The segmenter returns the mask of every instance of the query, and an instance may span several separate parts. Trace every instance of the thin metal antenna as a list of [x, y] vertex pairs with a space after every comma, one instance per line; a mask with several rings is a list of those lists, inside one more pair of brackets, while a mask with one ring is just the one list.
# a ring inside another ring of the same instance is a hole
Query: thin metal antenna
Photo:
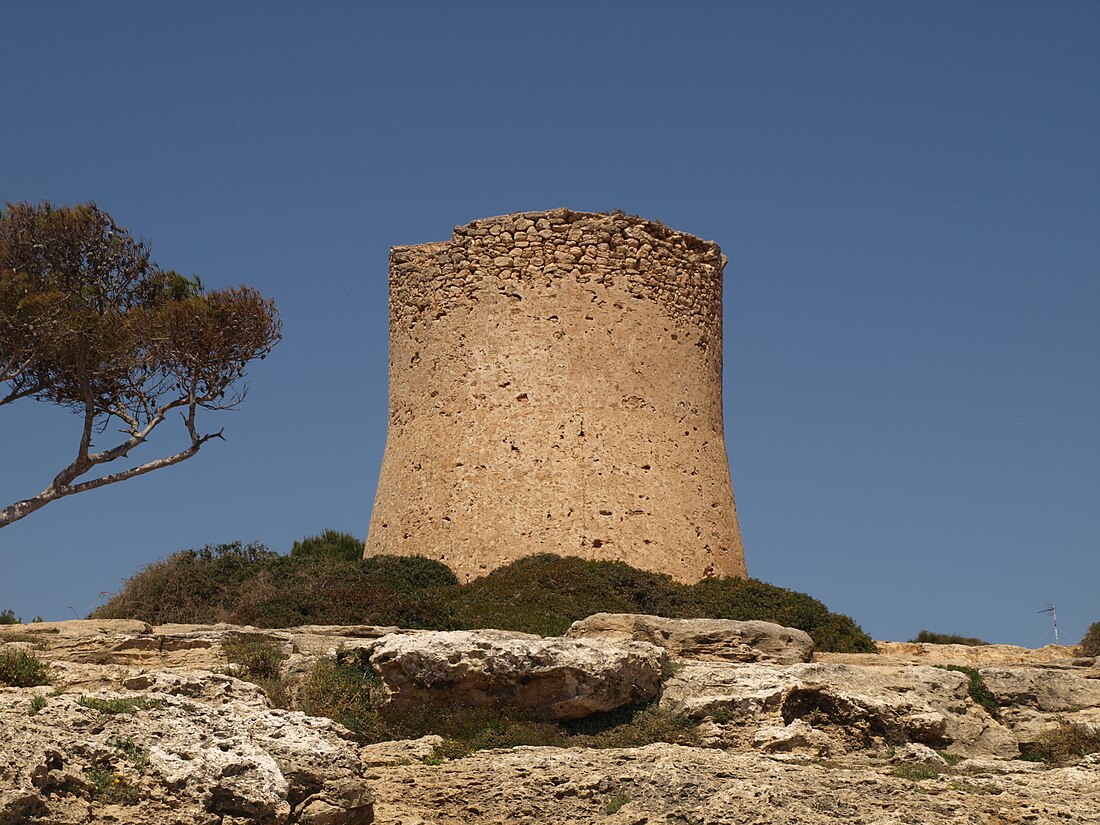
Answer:
[[1037, 611], [1037, 613], [1050, 613], [1052, 616], [1053, 625], [1055, 640], [1055, 644], [1060, 644], [1059, 637], [1059, 633], [1057, 621], [1056, 605], [1052, 603], [1049, 607], [1043, 610]]

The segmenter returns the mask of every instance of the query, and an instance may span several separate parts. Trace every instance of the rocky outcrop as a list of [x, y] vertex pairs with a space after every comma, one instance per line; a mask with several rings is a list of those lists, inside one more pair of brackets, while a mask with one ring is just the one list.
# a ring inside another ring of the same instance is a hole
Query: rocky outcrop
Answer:
[[[4, 758], [0, 765], [0, 824], [13, 825], [34, 822], [79, 825], [108, 821], [189, 825], [237, 822], [357, 825], [371, 821], [371, 797], [355, 745], [334, 721], [242, 702], [207, 703], [200, 685], [195, 699], [159, 692], [50, 695], [46, 690], [0, 692], [0, 741], [4, 742]], [[171, 680], [152, 674], [152, 686]]]
[[370, 771], [378, 825], [534, 825], [574, 823], [610, 825], [832, 825], [857, 822], [866, 825], [944, 825], [950, 823], [984, 825], [1095, 824], [1100, 807], [1100, 763], [1042, 771], [1029, 763], [998, 761], [964, 763], [938, 774], [932, 765], [916, 775], [890, 763], [874, 764], [857, 760], [807, 760], [805, 755], [766, 755], [656, 744], [641, 748], [600, 750], [533, 748], [481, 753], [439, 765], [409, 764]]
[[387, 636], [370, 647], [370, 662], [380, 674], [394, 704], [438, 706], [504, 704], [517, 707], [535, 717], [569, 720], [648, 701], [657, 695], [667, 655], [663, 649], [644, 642], [619, 642], [591, 639], [541, 638], [498, 631], [451, 631]]
[[814, 646], [812, 638], [803, 631], [764, 621], [739, 621], [715, 619], [674, 619], [648, 615], [599, 613], [573, 623], [565, 635], [571, 638], [593, 638], [643, 641], [665, 648], [672, 655], [690, 659], [753, 662], [763, 661], [790, 664], [812, 661]]
[[726, 746], [745, 746], [753, 741], [759, 729], [787, 726], [799, 720], [830, 736], [832, 751], [883, 749], [891, 745], [915, 742], [968, 755], [989, 754], [1008, 758], [1019, 753], [1014, 735], [969, 696], [967, 678], [962, 674], [931, 667], [908, 665], [853, 666], [842, 664], [813, 663], [788, 666], [687, 661], [664, 685], [660, 706], [700, 719], [707, 718], [718, 722], [711, 739]]
[[[245, 825], [360, 825], [450, 825], [454, 823], [594, 823], [627, 824], [818, 823], [1096, 823], [1100, 809], [1100, 755], [1055, 768], [1019, 760], [1068, 725], [1100, 732], [1100, 668], [1066, 648], [972, 653], [979, 648], [924, 645], [893, 655], [817, 654], [815, 662], [733, 661], [722, 656], [788, 656], [762, 642], [735, 649], [732, 633], [707, 641], [703, 632], [653, 617], [616, 617], [611, 624], [630, 636], [549, 638], [497, 631], [439, 633], [370, 627], [310, 627], [270, 630], [223, 625], [150, 627], [141, 622], [62, 622], [0, 628], [0, 650], [27, 649], [49, 663], [51, 686], [0, 689], [0, 825]], [[285, 695], [321, 656], [344, 655], [375, 666], [394, 701], [445, 709], [455, 702], [521, 704], [532, 715], [564, 719], [652, 699], [660, 710], [690, 717], [704, 748], [659, 744], [610, 750], [523, 747], [444, 760], [455, 748], [441, 737], [361, 745], [336, 722], [271, 706], [277, 692], [235, 677], [242, 669], [229, 661], [242, 642], [262, 644], [279, 654]], [[987, 709], [972, 694], [975, 673], [997, 706]], [[957, 673], [932, 664], [966, 665], [976, 670]], [[580, 627], [608, 627], [601, 616]]]

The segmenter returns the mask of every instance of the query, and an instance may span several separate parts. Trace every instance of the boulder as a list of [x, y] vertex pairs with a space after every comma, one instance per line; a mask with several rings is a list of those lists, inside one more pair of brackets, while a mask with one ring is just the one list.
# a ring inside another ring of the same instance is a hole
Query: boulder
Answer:
[[499, 631], [440, 631], [386, 636], [369, 648], [371, 665], [380, 673], [394, 705], [411, 707], [425, 704], [441, 706], [464, 705], [482, 706], [497, 703], [515, 706], [539, 718], [573, 719], [652, 699], [658, 692], [667, 655], [663, 649], [645, 642], [590, 639], [542, 638]]
[[599, 613], [574, 623], [565, 635], [570, 638], [593, 638], [643, 641], [665, 648], [673, 655], [689, 659], [747, 662], [765, 661], [786, 664], [812, 661], [814, 646], [812, 638], [803, 631], [764, 621], [739, 621], [716, 619], [673, 619], [650, 615]]

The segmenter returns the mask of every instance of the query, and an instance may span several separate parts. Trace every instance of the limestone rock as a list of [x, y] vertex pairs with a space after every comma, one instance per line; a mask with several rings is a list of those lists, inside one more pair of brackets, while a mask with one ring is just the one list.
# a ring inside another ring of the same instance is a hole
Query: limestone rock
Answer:
[[657, 694], [667, 653], [662, 649], [644, 642], [617, 642], [593, 639], [540, 638], [497, 631], [452, 631], [386, 636], [371, 648], [370, 661], [383, 680], [395, 704], [484, 705], [499, 701], [520, 706], [539, 716], [560, 719], [573, 719], [649, 700]]
[[0, 691], [0, 741], [4, 742], [4, 759], [0, 761], [0, 819], [3, 825], [42, 823], [71, 825], [107, 822], [159, 825], [207, 825], [243, 821], [280, 825], [294, 821], [330, 825], [355, 825], [371, 821], [371, 800], [355, 747], [337, 723], [297, 713], [231, 702], [219, 705], [205, 704], [164, 693], [117, 694], [104, 693], [89, 699], [122, 702], [111, 710], [87, 706], [92, 703], [73, 694], [46, 697], [44, 707], [33, 713], [24, 692]]
[[764, 663], [748, 664], [689, 661], [663, 685], [660, 706], [698, 718], [720, 716], [749, 723], [789, 724], [796, 719], [805, 719], [819, 729], [826, 729], [841, 752], [899, 742], [915, 741], [938, 748], [949, 747], [964, 755], [990, 753], [1000, 756], [1016, 756], [1017, 742], [1011, 732], [970, 699], [964, 675], [936, 668], [908, 665], [855, 666], [817, 663], [784, 666]]
[[382, 742], [363, 746], [359, 752], [360, 759], [365, 767], [406, 764], [416, 761], [423, 761], [434, 757], [438, 750], [444, 743], [443, 737], [436, 735], [429, 735], [413, 740], [405, 740]]
[[926, 765], [937, 768], [943, 768], [948, 765], [947, 760], [937, 752], [926, 745], [915, 743], [909, 743], [899, 747], [891, 761], [898, 763], [919, 764]]
[[1100, 707], [1100, 678], [1087, 678], [1082, 674], [1090, 672], [1073, 669], [1048, 667], [1015, 668], [993, 667], [980, 670], [985, 683], [1001, 705], [1028, 705], [1046, 712], [1060, 712]]
[[577, 823], [720, 825], [836, 825], [841, 822], [881, 825], [908, 825], [1054, 823], [1092, 825], [1100, 808], [1100, 764], [1039, 771], [1027, 763], [990, 760], [999, 770], [956, 776], [949, 772], [919, 782], [893, 775], [893, 767], [871, 765], [855, 760], [810, 761], [801, 756], [743, 753], [657, 744], [641, 748], [608, 750], [531, 748], [479, 753], [439, 765], [408, 764], [370, 770], [378, 825], [449, 825], [475, 822], [481, 825], [535, 825]]
[[649, 615], [599, 613], [574, 623], [565, 635], [571, 638], [596, 638], [645, 641], [667, 649], [672, 655], [701, 660], [723, 660], [745, 662], [768, 661], [786, 664], [812, 661], [814, 644], [810, 636], [803, 631], [764, 621], [739, 621], [715, 619], [673, 619]]
[[921, 664], [958, 664], [979, 667], [1017, 663], [1032, 665], [1047, 663], [1070, 663], [1076, 657], [1076, 648], [1071, 646], [1051, 645], [1036, 649], [997, 644], [971, 646], [967, 645], [906, 642], [879, 642], [875, 643], [879, 654], [896, 659], [904, 659]]
[[755, 732], [752, 743], [754, 747], [766, 752], [801, 752], [808, 751], [817, 756], [825, 756], [832, 752], [833, 746], [832, 739], [825, 733], [817, 730], [802, 719], [796, 719], [787, 726], [765, 726]]

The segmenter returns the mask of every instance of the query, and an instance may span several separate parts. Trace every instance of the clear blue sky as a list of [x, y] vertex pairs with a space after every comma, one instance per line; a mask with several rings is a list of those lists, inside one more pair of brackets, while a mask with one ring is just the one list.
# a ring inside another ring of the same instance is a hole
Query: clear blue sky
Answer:
[[[1031, 646], [1052, 641], [1049, 618], [1035, 612], [1056, 601], [1065, 637], [1076, 642], [1100, 613], [1100, 4], [1094, 2], [750, 3], [685, 2], [97, 3], [8, 0], [0, 33], [0, 199], [97, 203], [153, 244], [156, 260], [219, 287], [248, 282], [276, 299], [285, 317], [285, 341], [251, 372], [249, 399], [240, 411], [207, 417], [229, 437], [179, 467], [55, 503], [0, 532], [0, 608], [53, 619], [84, 615], [140, 566], [182, 548], [240, 538], [287, 550], [294, 539], [330, 528], [366, 534], [386, 432], [386, 266], [389, 246], [446, 239], [453, 226], [487, 215], [555, 207], [636, 212], [718, 242], [729, 256], [725, 295], [725, 413], [733, 479], [751, 575], [815, 595], [880, 638], [907, 639], [923, 627]], [[5, 504], [40, 490], [76, 449], [77, 419], [41, 403], [0, 408], [0, 497]], [[177, 443], [161, 437], [147, 455]]]

